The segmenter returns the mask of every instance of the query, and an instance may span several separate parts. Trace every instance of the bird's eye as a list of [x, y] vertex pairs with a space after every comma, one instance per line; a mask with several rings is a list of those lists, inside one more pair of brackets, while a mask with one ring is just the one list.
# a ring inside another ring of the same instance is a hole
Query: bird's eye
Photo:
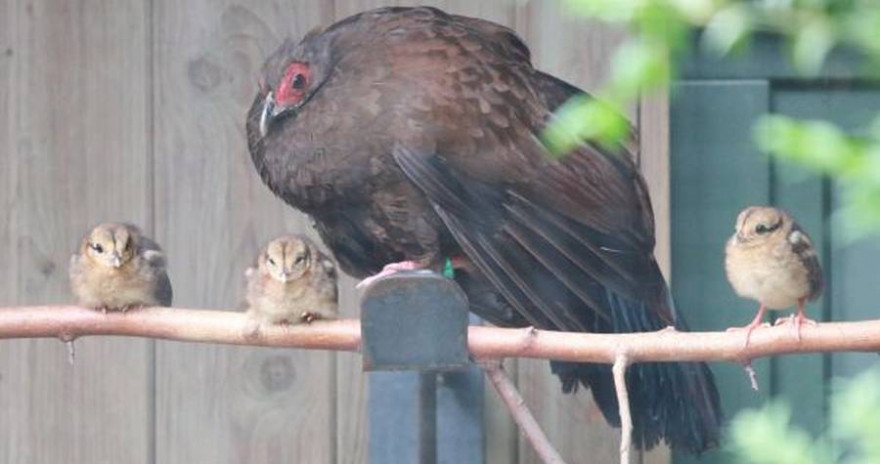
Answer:
[[301, 62], [292, 62], [288, 67], [279, 82], [278, 88], [275, 97], [276, 103], [282, 106], [292, 106], [301, 104], [307, 89], [310, 84], [310, 70], [308, 64]]
[[275, 266], [276, 264], [276, 263], [273, 258], [269, 257], [268, 256], [267, 261], [268, 261], [270, 265]]
[[306, 259], [306, 255], [301, 255], [297, 257], [295, 261], [295, 264], [302, 264]]
[[100, 244], [90, 244], [90, 246], [95, 252], [99, 254], [103, 253], [104, 249], [103, 248]]
[[301, 73], [296, 73], [291, 79], [291, 88], [295, 90], [299, 90], [300, 91], [304, 89], [307, 83], [306, 76]]
[[758, 224], [755, 229], [755, 233], [762, 234], [767, 233], [770, 229], [766, 226], [763, 224]]

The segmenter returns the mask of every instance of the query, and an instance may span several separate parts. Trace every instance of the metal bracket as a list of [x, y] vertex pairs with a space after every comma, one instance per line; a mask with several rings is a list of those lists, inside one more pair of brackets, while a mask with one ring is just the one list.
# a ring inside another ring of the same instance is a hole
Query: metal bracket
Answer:
[[367, 288], [361, 300], [361, 320], [363, 367], [365, 371], [388, 370], [409, 370], [428, 371], [461, 369], [468, 368], [469, 360], [467, 346], [468, 304], [466, 296], [454, 282], [432, 272], [416, 271], [412, 272], [401, 272], [379, 279]]

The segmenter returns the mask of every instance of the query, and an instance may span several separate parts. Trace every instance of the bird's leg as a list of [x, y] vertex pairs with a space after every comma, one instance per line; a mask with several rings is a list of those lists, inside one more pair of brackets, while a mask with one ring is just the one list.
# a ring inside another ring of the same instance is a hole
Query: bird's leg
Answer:
[[786, 318], [778, 322], [777, 325], [789, 323], [793, 323], [797, 339], [799, 342], [801, 339], [801, 335], [800, 330], [802, 325], [806, 323], [815, 326], [819, 324], [815, 321], [806, 317], [804, 312], [805, 302], [805, 298], [800, 298], [798, 301], [798, 308], [797, 315]]
[[422, 270], [424, 268], [424, 264], [416, 261], [404, 261], [400, 262], [387, 264], [379, 273], [361, 280], [355, 287], [359, 289], [364, 288], [380, 278], [390, 275], [400, 271]]
[[123, 306], [121, 308], [121, 313], [125, 313], [130, 310], [138, 310], [142, 309], [145, 305], [137, 304], [131, 304], [133, 305], [129, 305]]
[[307, 311], [301, 312], [300, 319], [301, 321], [307, 324], [311, 324], [314, 320], [319, 320], [322, 318], [320, 314]]
[[765, 313], [766, 312], [766, 308], [764, 304], [760, 304], [759, 310], [752, 322], [746, 326], [741, 328], [737, 327], [727, 329], [727, 331], [732, 331], [745, 330], [746, 334], [744, 348], [747, 348], [749, 344], [752, 331], [757, 327], [762, 325], [762, 321]]

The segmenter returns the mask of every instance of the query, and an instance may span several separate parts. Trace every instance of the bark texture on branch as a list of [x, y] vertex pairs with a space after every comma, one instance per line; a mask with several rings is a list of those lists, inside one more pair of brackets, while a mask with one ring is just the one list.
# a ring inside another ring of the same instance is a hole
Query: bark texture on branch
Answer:
[[[759, 328], [753, 332], [748, 348], [744, 348], [744, 334], [740, 332], [677, 332], [673, 330], [630, 334], [593, 334], [556, 332], [530, 329], [506, 329], [490, 327], [470, 327], [468, 343], [472, 356], [481, 359], [519, 357], [595, 362], [613, 364], [620, 353], [625, 353], [629, 364], [648, 361], [738, 361], [779, 354], [838, 351], [880, 351], [880, 320], [855, 322], [821, 323], [816, 327], [808, 326], [803, 328], [800, 342], [786, 326]], [[89, 335], [110, 335], [143, 337], [195, 342], [333, 350], [356, 351], [360, 348], [360, 326], [358, 320], [316, 321], [309, 325], [265, 327], [252, 336], [252, 322], [241, 312], [171, 308], [146, 308], [120, 313], [103, 313], [73, 306], [32, 306], [28, 307], [0, 308], [0, 338], [33, 338], [46, 337], [66, 340]]]

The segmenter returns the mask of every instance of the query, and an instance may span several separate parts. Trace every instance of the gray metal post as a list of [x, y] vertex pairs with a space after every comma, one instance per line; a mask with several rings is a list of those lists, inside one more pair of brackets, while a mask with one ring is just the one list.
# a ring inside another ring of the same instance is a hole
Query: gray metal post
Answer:
[[364, 369], [372, 371], [405, 371], [401, 372], [371, 372], [369, 382], [369, 457], [372, 464], [480, 464], [484, 463], [483, 436], [483, 380], [481, 371], [469, 362], [466, 342], [468, 319], [466, 298], [454, 282], [432, 273], [400, 273], [377, 281], [367, 289], [362, 299], [362, 324]]

